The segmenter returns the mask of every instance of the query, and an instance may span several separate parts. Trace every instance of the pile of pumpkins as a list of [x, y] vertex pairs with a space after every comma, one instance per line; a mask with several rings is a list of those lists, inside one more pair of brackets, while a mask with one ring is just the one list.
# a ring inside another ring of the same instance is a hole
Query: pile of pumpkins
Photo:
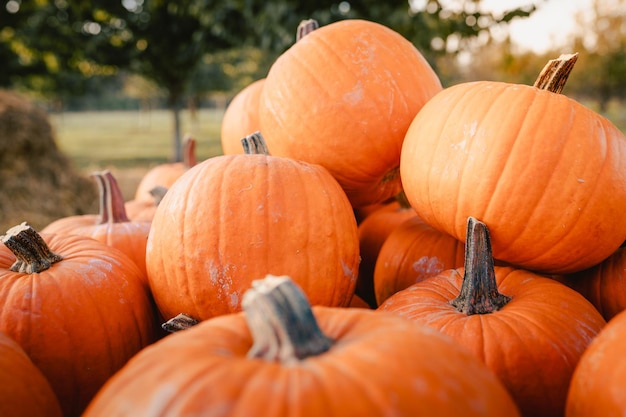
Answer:
[[443, 88], [437, 75], [413, 44], [386, 26], [363, 20], [346, 20], [319, 27], [314, 20], [302, 22], [295, 44], [278, 58], [267, 75], [236, 95], [223, 117], [222, 155], [197, 162], [193, 136], [185, 141], [185, 162], [161, 165], [145, 176], [133, 201], [124, 201], [115, 177], [108, 171], [93, 173], [100, 190], [100, 213], [59, 219], [37, 232], [26, 221], [3, 234], [0, 252], [0, 416], [138, 416], [233, 415], [372, 416], [617, 416], [626, 413], [626, 369], [618, 354], [626, 345], [626, 289], [624, 284], [626, 220], [626, 137], [607, 119], [560, 93], [578, 55], [564, 55], [547, 64], [534, 86], [487, 81], [467, 82]]

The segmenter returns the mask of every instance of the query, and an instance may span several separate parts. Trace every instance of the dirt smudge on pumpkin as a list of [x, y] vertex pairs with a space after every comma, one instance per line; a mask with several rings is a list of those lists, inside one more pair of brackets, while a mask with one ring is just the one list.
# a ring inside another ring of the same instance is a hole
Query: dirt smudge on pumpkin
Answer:
[[444, 266], [440, 259], [436, 257], [423, 256], [413, 263], [412, 266], [413, 270], [419, 275], [416, 278], [416, 282], [424, 278], [436, 275], [440, 273], [444, 270]]

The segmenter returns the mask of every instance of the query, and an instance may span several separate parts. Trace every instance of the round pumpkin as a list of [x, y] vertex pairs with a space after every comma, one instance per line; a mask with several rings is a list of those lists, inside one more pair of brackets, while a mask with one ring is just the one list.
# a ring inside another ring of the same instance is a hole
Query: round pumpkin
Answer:
[[13, 340], [5, 332], [0, 332], [0, 399], [0, 415], [8, 417], [62, 417], [62, 412], [58, 401], [49, 383], [42, 373], [34, 364], [18, 343]]
[[197, 164], [196, 147], [196, 139], [187, 133], [183, 141], [183, 149], [182, 154], [183, 160], [180, 162], [172, 162], [160, 164], [153, 167], [147, 171], [140, 181], [135, 192], [134, 200], [145, 201], [150, 203], [154, 203], [153, 190], [157, 187], [163, 187], [167, 189], [186, 171]]
[[414, 214], [411, 218], [407, 219], [392, 230], [381, 246], [378, 255], [373, 273], [373, 281], [377, 305], [381, 304], [393, 294], [429, 277], [437, 275], [446, 270], [464, 266], [465, 244], [451, 236], [434, 229], [428, 225], [418, 216]]
[[[323, 167], [292, 159], [259, 153], [222, 155], [207, 159], [186, 172], [167, 192], [157, 209], [148, 238], [146, 260], [149, 283], [155, 300], [165, 320], [183, 312], [201, 321], [214, 316], [240, 311], [242, 295], [252, 281], [268, 274], [289, 274], [306, 292], [313, 304], [346, 307], [353, 296], [358, 272], [359, 248], [356, 221], [347, 197], [335, 179]], [[250, 135], [254, 146], [264, 145], [261, 134]]]
[[445, 271], [438, 275], [428, 278], [394, 294], [378, 307], [380, 311], [391, 312], [423, 325], [428, 325], [450, 337], [483, 361], [500, 379], [510, 392], [525, 417], [546, 417], [563, 416], [569, 384], [577, 363], [588, 345], [606, 324], [599, 312], [580, 294], [555, 280], [521, 269], [494, 266], [490, 248], [489, 234], [485, 224], [471, 217], [467, 223], [468, 231], [465, 267]]
[[359, 308], [311, 307], [303, 293], [287, 277], [269, 277], [254, 284], [245, 294], [244, 312], [215, 317], [170, 335], [139, 353], [103, 387], [85, 412], [84, 417], [107, 417], [119, 415], [145, 415], [147, 409], [153, 417], [177, 415], [246, 416], [343, 416], [457, 416], [461, 417], [518, 416], [518, 410], [509, 395], [495, 376], [478, 360], [440, 333], [390, 314]]
[[[142, 272], [143, 280], [147, 285], [147, 276], [145, 262], [147, 238], [150, 228], [150, 221], [132, 221], [128, 218], [122, 193], [116, 179], [109, 170], [92, 173], [98, 184], [100, 192], [100, 215], [78, 215], [61, 218], [54, 221], [42, 229], [40, 233], [53, 234], [74, 234], [89, 237], [121, 250], [135, 262]], [[91, 217], [92, 221], [86, 222]]]
[[98, 389], [135, 354], [154, 340], [156, 327], [153, 307], [139, 267], [121, 251], [96, 240], [83, 236], [55, 234], [40, 234], [24, 223], [10, 229], [2, 238], [4, 245], [0, 245], [0, 329], [17, 342], [46, 377], [59, 400], [65, 417], [79, 416]]
[[593, 417], [622, 416], [626, 414], [626, 364], [623, 359], [626, 348], [626, 312], [621, 312], [612, 318], [605, 327], [591, 343], [583, 354], [573, 374], [568, 394], [565, 417]]
[[324, 166], [340, 183], [354, 207], [378, 203], [395, 196], [402, 189], [399, 173], [400, 151], [408, 126], [425, 103], [442, 88], [437, 75], [414, 45], [390, 28], [374, 22], [356, 19], [350, 19], [332, 23], [315, 30], [293, 45], [276, 60], [269, 70], [259, 103], [259, 118], [262, 132], [272, 153], [277, 156], [288, 157]]
[[468, 216], [479, 218], [490, 226], [494, 258], [520, 267], [548, 274], [564, 274], [588, 268], [606, 259], [626, 240], [626, 217], [622, 215], [626, 202], [626, 136], [607, 119], [564, 95], [532, 86], [490, 81], [459, 83], [440, 92], [425, 105], [412, 122], [403, 143], [400, 168], [403, 186], [408, 199], [420, 217], [430, 225], [461, 240], [465, 240], [465, 223]]
[[224, 155], [233, 154], [244, 153], [241, 141], [243, 138], [255, 132], [260, 130], [260, 126], [258, 114], [259, 100], [265, 81], [265, 77], [251, 83], [236, 94], [228, 105], [223, 116], [221, 126], [221, 141], [222, 151]]

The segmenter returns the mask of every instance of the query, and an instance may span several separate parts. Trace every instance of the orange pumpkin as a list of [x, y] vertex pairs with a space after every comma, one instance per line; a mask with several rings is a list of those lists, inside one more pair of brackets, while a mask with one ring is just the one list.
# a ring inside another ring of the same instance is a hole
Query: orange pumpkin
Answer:
[[489, 224], [495, 258], [524, 268], [551, 274], [569, 273], [588, 268], [606, 259], [626, 240], [626, 216], [621, 215], [626, 204], [626, 137], [610, 121], [566, 96], [532, 86], [488, 81], [478, 81], [458, 84], [445, 89], [430, 100], [413, 120], [404, 140], [400, 168], [404, 189], [410, 203], [425, 222], [461, 240], [465, 238], [465, 223], [468, 216], [474, 216]]
[[596, 309], [580, 294], [557, 281], [521, 269], [493, 266], [488, 230], [485, 224], [470, 217], [467, 225], [468, 231], [465, 267], [446, 271], [436, 276], [428, 278], [392, 295], [379, 307], [380, 311], [395, 313], [420, 324], [427, 325], [449, 336], [487, 364], [509, 390], [525, 417], [563, 416], [569, 383], [577, 363], [589, 343], [604, 327], [605, 321]]
[[57, 399], [49, 383], [42, 373], [33, 363], [21, 347], [4, 332], [0, 332], [0, 399], [0, 415], [8, 417], [62, 417], [62, 412]]
[[83, 417], [108, 417], [118, 415], [145, 415], [147, 409], [153, 417], [177, 415], [246, 416], [343, 416], [457, 416], [461, 417], [518, 416], [518, 411], [511, 398], [496, 377], [478, 360], [442, 334], [393, 315], [365, 309], [316, 306], [311, 308], [305, 296], [287, 277], [269, 277], [256, 283], [244, 296], [244, 312], [226, 315], [207, 320], [171, 335], [140, 352], [101, 389]]
[[197, 164], [196, 149], [196, 139], [189, 134], [185, 136], [183, 144], [183, 161], [166, 163], [157, 165], [152, 168], [143, 176], [136, 189], [134, 200], [141, 200], [153, 203], [155, 199], [151, 191], [156, 187], [163, 187], [167, 189], [186, 171]]
[[324, 166], [340, 183], [354, 207], [378, 203], [395, 196], [401, 189], [399, 172], [400, 152], [406, 131], [414, 116], [432, 96], [441, 90], [441, 84], [436, 74], [414, 45], [390, 28], [368, 21], [355, 19], [335, 22], [315, 30], [293, 45], [278, 58], [269, 70], [259, 104], [259, 118], [262, 132], [273, 155], [292, 158]]
[[[58, 233], [79, 235], [89, 237], [121, 250], [135, 262], [142, 272], [143, 280], [147, 285], [147, 276], [145, 262], [145, 258], [147, 239], [150, 228], [150, 221], [132, 221], [127, 217], [122, 193], [114, 176], [110, 171], [106, 170], [92, 174], [98, 183], [100, 191], [100, 215], [83, 215], [66, 217], [54, 221], [40, 231], [51, 234]], [[96, 219], [87, 223], [85, 219]]]
[[233, 98], [226, 109], [223, 116], [221, 126], [221, 143], [223, 155], [244, 153], [241, 143], [241, 139], [255, 132], [260, 130], [260, 126], [258, 114], [259, 100], [266, 78], [261, 78], [248, 85], [238, 93]]
[[579, 292], [593, 304], [603, 316], [608, 321], [626, 308], [626, 247], [620, 247], [614, 254], [599, 264], [585, 270], [570, 274], [558, 277], [556, 279]]
[[[321, 166], [260, 153], [213, 156], [188, 171], [169, 189], [157, 209], [148, 238], [146, 258], [149, 283], [156, 302], [166, 320], [182, 312], [200, 320], [241, 310], [241, 296], [252, 280], [269, 273], [276, 274], [288, 273], [307, 293], [312, 303], [333, 306], [347, 306], [354, 293], [358, 268], [359, 252], [356, 222], [346, 195], [333, 177]], [[249, 137], [252, 147], [265, 145], [259, 133]]]
[[120, 251], [96, 240], [82, 236], [54, 234], [40, 235], [24, 222], [10, 229], [2, 238], [4, 245], [0, 245], [0, 329], [16, 341], [46, 377], [58, 399], [65, 417], [79, 416], [98, 389], [136, 353], [155, 339], [155, 329], [153, 309], [147, 289], [142, 283], [142, 273], [132, 260]]
[[623, 359], [626, 348], [626, 312], [621, 312], [612, 318], [605, 327], [590, 344], [579, 361], [572, 377], [567, 399], [566, 412], [566, 417], [593, 417], [622, 416], [626, 414], [626, 364]]
[[358, 230], [361, 260], [359, 267], [359, 272], [356, 289], [356, 293], [372, 307], [377, 307], [377, 303], [374, 288], [374, 272], [377, 259], [382, 246], [392, 231], [406, 220], [417, 215], [415, 211], [398, 200], [388, 203], [373, 212], [365, 218], [362, 222], [358, 224]]
[[439, 274], [446, 270], [463, 266], [465, 250], [464, 243], [427, 225], [419, 216], [415, 215], [396, 227], [388, 236], [380, 248], [373, 273], [373, 280], [377, 305], [381, 304], [388, 298], [397, 292], [425, 279]]

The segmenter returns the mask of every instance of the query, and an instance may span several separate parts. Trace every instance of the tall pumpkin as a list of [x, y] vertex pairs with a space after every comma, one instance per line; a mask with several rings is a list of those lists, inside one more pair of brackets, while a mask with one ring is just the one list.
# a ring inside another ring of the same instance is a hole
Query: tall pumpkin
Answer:
[[170, 188], [157, 208], [148, 238], [146, 260], [149, 283], [156, 302], [166, 320], [182, 312], [200, 320], [240, 310], [243, 293], [254, 279], [267, 274], [289, 274], [306, 292], [312, 303], [333, 306], [347, 306], [353, 296], [358, 272], [359, 250], [356, 221], [347, 197], [335, 179], [322, 166], [256, 152], [255, 148], [265, 146], [259, 133], [249, 137], [250, 153], [218, 156], [208, 159], [188, 171]]
[[[562, 94], [532, 86], [488, 81], [478, 81], [458, 84], [445, 89], [426, 104], [412, 122], [403, 144], [400, 169], [406, 195], [420, 217], [432, 226], [464, 241], [466, 218], [474, 216], [489, 224], [495, 258], [524, 268], [551, 274], [569, 273], [595, 265], [611, 255], [626, 238], [626, 217], [622, 214], [626, 203], [626, 136], [607, 119]], [[564, 77], [550, 85], [563, 86]]]
[[441, 84], [436, 74], [418, 50], [398, 33], [378, 23], [357, 19], [335, 22], [315, 30], [293, 45], [276, 60], [268, 73], [260, 100], [259, 115], [261, 129], [273, 154], [279, 156], [289, 157], [324, 166], [338, 181], [355, 207], [381, 202], [396, 195], [401, 189], [399, 173], [400, 151], [405, 134], [415, 115], [432, 96], [441, 90]]

